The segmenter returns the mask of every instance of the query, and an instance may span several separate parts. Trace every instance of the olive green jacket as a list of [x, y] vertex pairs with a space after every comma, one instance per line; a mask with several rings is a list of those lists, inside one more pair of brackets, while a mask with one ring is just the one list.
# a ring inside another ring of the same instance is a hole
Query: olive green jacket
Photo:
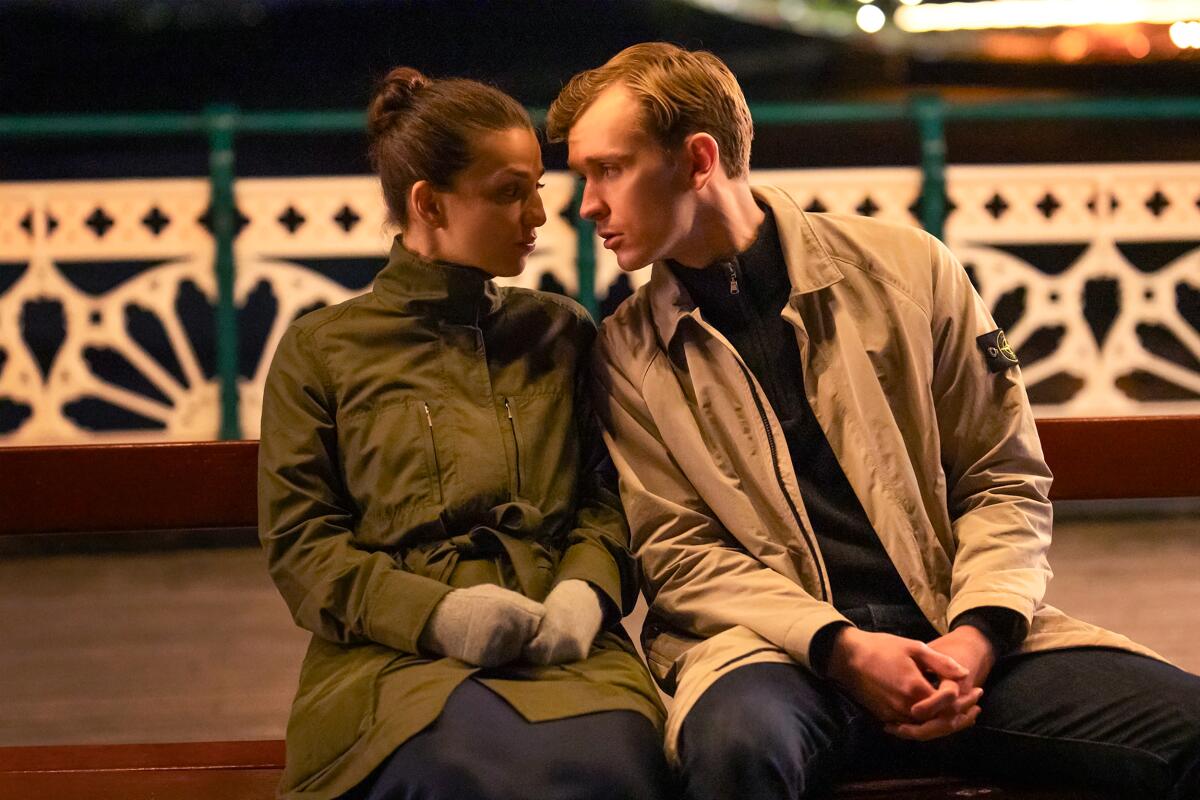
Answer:
[[[775, 216], [792, 291], [780, 315], [795, 329], [807, 399], [880, 540], [917, 605], [939, 633], [966, 610], [987, 606], [1011, 608], [1030, 625], [1020, 653], [1081, 646], [1113, 647], [1155, 655], [1125, 637], [1076, 620], [1041, 601], [1051, 574], [1046, 555], [1051, 538], [1050, 472], [1045, 463], [1019, 366], [989, 362], [986, 337], [998, 327], [956, 260], [940, 242], [918, 229], [858, 217], [805, 213], [789, 194], [770, 187], [752, 188]], [[674, 698], [666, 733], [666, 754], [675, 759], [679, 728], [695, 701], [725, 673], [754, 662], [807, 663], [813, 635], [827, 624], [846, 620], [831, 603], [834, 593], [801, 496], [781, 426], [756, 379], [726, 338], [706, 322], [684, 288], [660, 262], [646, 283], [605, 322], [595, 348], [597, 405], [620, 481], [650, 607], [642, 638], [651, 669]]]
[[290, 798], [336, 797], [361, 781], [398, 746], [437, 718], [454, 687], [474, 674], [531, 722], [606, 710], [634, 709], [661, 726], [664, 713], [648, 674], [619, 625], [602, 632], [586, 660], [547, 668], [518, 663], [484, 673], [462, 662], [419, 652], [418, 639], [434, 607], [451, 589], [490, 581], [541, 601], [556, 581], [586, 579], [623, 614], [633, 607], [637, 583], [621, 506], [596, 469], [605, 454], [583, 390], [583, 369], [596, 329], [581, 307], [564, 297], [496, 285], [477, 269], [426, 262], [405, 250], [398, 240], [370, 293], [306, 315], [289, 326], [274, 356], [264, 394], [259, 471], [259, 528], [271, 575], [298, 624], [313, 632], [287, 731], [287, 762], [280, 794]]

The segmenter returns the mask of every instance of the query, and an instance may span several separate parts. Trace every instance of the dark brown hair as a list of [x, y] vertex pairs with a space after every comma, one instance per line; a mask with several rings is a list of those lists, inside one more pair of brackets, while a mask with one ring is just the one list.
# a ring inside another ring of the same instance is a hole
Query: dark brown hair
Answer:
[[645, 131], [664, 147], [674, 150], [689, 135], [700, 132], [711, 134], [718, 144], [721, 162], [727, 176], [737, 178], [748, 173], [753, 127], [750, 112], [742, 90], [729, 68], [713, 54], [703, 51], [689, 51], [669, 43], [655, 42], [629, 46], [601, 66], [578, 74], [570, 80], [550, 107], [547, 119], [547, 134], [551, 141], [562, 141], [578, 119], [605, 89], [618, 84], [626, 86], [639, 103]]
[[471, 144], [474, 136], [485, 131], [504, 131], [515, 127], [532, 130], [532, 124], [526, 111], [516, 100], [498, 89], [467, 79], [429, 79], [412, 67], [396, 67], [379, 84], [368, 110], [369, 158], [380, 178], [391, 221], [402, 225], [406, 220], [406, 204], [409, 191], [417, 181], [426, 180], [440, 188], [449, 187], [455, 175], [470, 163], [472, 156]]

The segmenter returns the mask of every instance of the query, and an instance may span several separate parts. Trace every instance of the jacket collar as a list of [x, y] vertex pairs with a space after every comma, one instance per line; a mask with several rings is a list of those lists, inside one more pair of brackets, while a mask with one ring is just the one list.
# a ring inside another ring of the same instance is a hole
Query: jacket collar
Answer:
[[499, 291], [490, 275], [476, 268], [440, 261], [431, 261], [409, 251], [398, 234], [394, 239], [388, 262], [374, 280], [373, 291], [386, 305], [414, 315], [440, 318], [455, 324], [477, 324], [480, 319], [496, 311], [500, 303]]
[[[788, 304], [794, 305], [799, 296], [825, 288], [843, 279], [844, 275], [818, 240], [805, 213], [788, 194], [778, 188], [765, 186], [751, 188], [754, 197], [769, 206], [774, 215], [791, 287]], [[686, 290], [664, 261], [653, 264], [648, 288], [651, 315], [663, 341], [669, 343], [674, 337], [680, 321], [687, 316], [699, 319], [699, 311]]]

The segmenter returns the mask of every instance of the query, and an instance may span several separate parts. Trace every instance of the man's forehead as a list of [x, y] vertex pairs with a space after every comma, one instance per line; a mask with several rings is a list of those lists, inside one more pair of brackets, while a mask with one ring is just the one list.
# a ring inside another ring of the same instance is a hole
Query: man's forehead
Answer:
[[567, 141], [571, 158], [580, 160], [631, 154], [654, 142], [645, 130], [639, 105], [635, 99], [625, 93], [620, 102], [612, 102], [613, 95], [607, 95], [609, 89], [594, 101], [577, 119], [568, 132]]

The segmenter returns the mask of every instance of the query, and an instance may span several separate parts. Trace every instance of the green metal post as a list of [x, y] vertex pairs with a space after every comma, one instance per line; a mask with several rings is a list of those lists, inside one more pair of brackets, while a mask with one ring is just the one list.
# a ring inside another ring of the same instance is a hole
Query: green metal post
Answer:
[[579, 300], [599, 324], [599, 302], [596, 296], [595, 277], [596, 258], [595, 253], [594, 223], [582, 217], [580, 213], [583, 198], [584, 182], [581, 178], [576, 178], [576, 185], [572, 208], [575, 221], [574, 225], [577, 236], [577, 270], [579, 290]]
[[235, 235], [234, 162], [234, 134], [237, 121], [237, 110], [227, 106], [214, 106], [205, 111], [209, 144], [210, 192], [210, 216], [215, 245], [215, 269], [217, 286], [216, 327], [216, 365], [220, 388], [220, 437], [223, 441], [242, 437], [238, 412], [238, 330], [234, 294], [235, 265], [233, 244]]
[[913, 98], [913, 109], [921, 142], [921, 158], [922, 180], [920, 203], [920, 216], [924, 228], [935, 237], [942, 238], [945, 224], [947, 203], [945, 168], [946, 163], [945, 112], [943, 101], [936, 95], [920, 95]]

